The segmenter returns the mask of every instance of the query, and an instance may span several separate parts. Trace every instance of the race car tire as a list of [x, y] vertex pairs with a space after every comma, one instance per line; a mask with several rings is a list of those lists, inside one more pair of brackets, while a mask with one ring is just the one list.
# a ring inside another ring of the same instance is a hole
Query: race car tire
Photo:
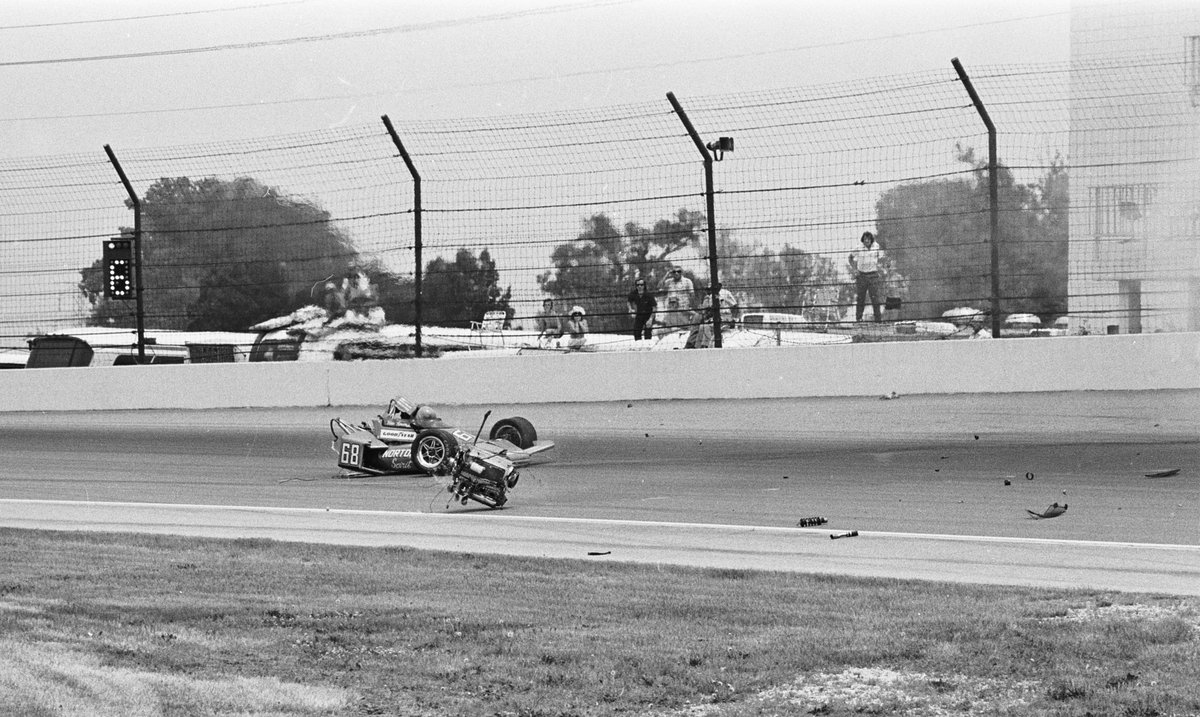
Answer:
[[413, 440], [411, 451], [411, 460], [416, 467], [425, 472], [432, 475], [445, 471], [455, 456], [457, 449], [457, 440], [449, 431], [434, 428], [420, 431]]
[[512, 417], [497, 421], [492, 427], [489, 434], [489, 438], [506, 440], [523, 449], [531, 448], [537, 440], [536, 431], [532, 423], [523, 417]]

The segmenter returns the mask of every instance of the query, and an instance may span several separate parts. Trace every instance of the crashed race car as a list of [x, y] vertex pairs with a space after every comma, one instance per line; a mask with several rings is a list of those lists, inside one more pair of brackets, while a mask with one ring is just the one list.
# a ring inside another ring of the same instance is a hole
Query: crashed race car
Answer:
[[[523, 417], [514, 417], [497, 420], [492, 426], [487, 439], [480, 439], [483, 424], [475, 435], [446, 424], [431, 407], [417, 405], [404, 398], [395, 398], [390, 401], [385, 413], [356, 426], [338, 418], [331, 419], [332, 446], [340, 468], [368, 475], [416, 473], [451, 477], [450, 491], [465, 504], [468, 498], [496, 508], [506, 502], [506, 490], [516, 484], [519, 475], [514, 468], [527, 464], [535, 455], [554, 447], [553, 441], [538, 441], [534, 425]], [[489, 415], [490, 411], [484, 416], [484, 426]]]

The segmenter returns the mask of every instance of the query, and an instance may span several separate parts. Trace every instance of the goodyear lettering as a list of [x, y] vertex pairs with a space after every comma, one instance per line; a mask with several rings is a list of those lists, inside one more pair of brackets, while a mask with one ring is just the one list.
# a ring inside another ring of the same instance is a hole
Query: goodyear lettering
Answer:
[[381, 440], [406, 441], [412, 441], [416, 436], [415, 432], [408, 430], [389, 428], [381, 428], [378, 435]]

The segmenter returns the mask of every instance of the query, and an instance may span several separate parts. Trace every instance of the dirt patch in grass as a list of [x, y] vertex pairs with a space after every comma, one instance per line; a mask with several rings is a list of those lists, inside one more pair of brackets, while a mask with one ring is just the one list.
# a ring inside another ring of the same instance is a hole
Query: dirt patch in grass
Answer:
[[973, 714], [984, 709], [991, 713], [1024, 708], [1036, 699], [1038, 681], [1018, 681], [962, 675], [933, 675], [917, 672], [904, 672], [878, 667], [874, 668], [852, 668], [836, 673], [816, 673], [799, 678], [792, 683], [762, 691], [751, 698], [772, 709], [814, 714], [826, 713], [837, 709], [869, 714], [905, 714], [930, 716]]
[[1171, 601], [1166, 603], [1148, 604], [1139, 603], [1121, 604], [1099, 604], [1092, 602], [1080, 607], [1070, 607], [1065, 615], [1046, 617], [1046, 622], [1087, 622], [1109, 620], [1117, 621], [1136, 620], [1160, 620], [1171, 618], [1182, 620], [1200, 631], [1200, 612], [1191, 604]]
[[103, 652], [89, 653], [53, 643], [28, 643], [0, 638], [0, 712], [16, 715], [89, 715], [93, 717], [154, 717], [160, 715], [324, 715], [341, 713], [350, 707], [350, 694], [347, 690], [329, 686], [289, 683], [274, 677], [249, 678], [230, 675], [216, 679], [198, 679], [192, 676], [117, 667], [105, 663]]

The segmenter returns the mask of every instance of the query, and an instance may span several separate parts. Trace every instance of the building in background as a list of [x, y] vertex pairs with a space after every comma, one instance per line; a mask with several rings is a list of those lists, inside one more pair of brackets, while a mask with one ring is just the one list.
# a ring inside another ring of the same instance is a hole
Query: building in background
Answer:
[[1077, 4], [1072, 8], [1071, 29], [1070, 150], [1070, 312], [1074, 330], [1092, 333], [1131, 333], [1200, 330], [1200, 2], [1131, 2]]

